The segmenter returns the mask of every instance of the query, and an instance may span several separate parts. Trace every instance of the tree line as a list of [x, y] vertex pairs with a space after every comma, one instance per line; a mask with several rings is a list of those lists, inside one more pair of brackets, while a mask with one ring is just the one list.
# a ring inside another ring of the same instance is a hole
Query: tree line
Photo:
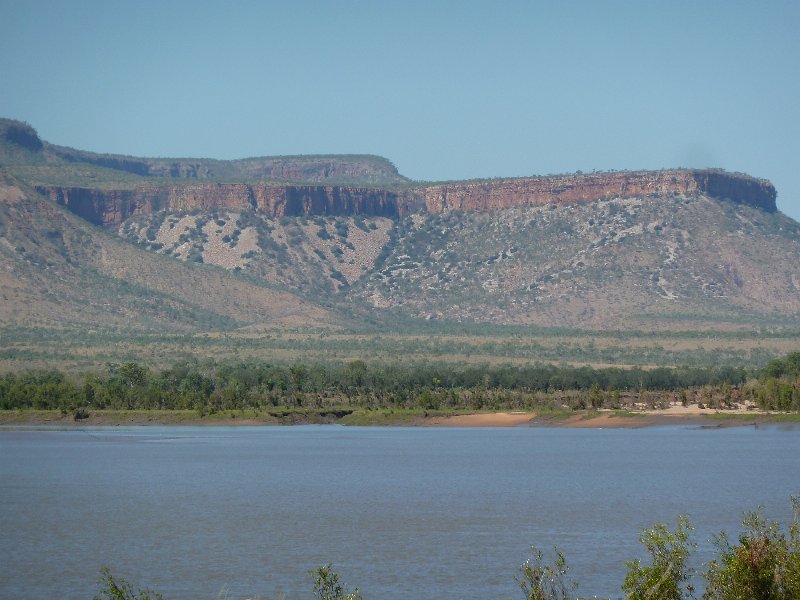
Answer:
[[253, 362], [230, 364], [213, 362], [183, 362], [159, 371], [135, 362], [108, 365], [104, 371], [73, 374], [51, 369], [7, 373], [0, 377], [0, 409], [57, 409], [74, 411], [81, 407], [97, 409], [194, 409], [205, 413], [251, 408], [352, 406], [377, 408], [392, 407], [436, 409], [449, 408], [477, 409], [534, 407], [549, 402], [576, 408], [624, 407], [624, 400], [634, 394], [639, 402], [652, 402], [670, 392], [674, 400], [703, 402], [713, 409], [746, 401], [768, 410], [800, 411], [800, 351], [755, 370], [729, 367], [711, 368], [600, 368], [545, 365], [527, 366], [479, 366], [460, 368], [429, 364], [412, 365], [370, 364], [360, 360], [334, 365], [296, 363], [287, 365]]

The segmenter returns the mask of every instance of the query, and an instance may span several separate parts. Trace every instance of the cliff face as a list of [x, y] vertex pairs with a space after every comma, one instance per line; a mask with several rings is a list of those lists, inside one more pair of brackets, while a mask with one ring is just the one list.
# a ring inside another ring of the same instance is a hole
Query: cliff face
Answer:
[[662, 171], [622, 172], [557, 176], [481, 182], [461, 182], [427, 187], [424, 191], [424, 203], [429, 212], [438, 213], [454, 210], [489, 210], [519, 206], [536, 206], [554, 203], [567, 204], [593, 201], [605, 198], [645, 197], [658, 195], [703, 193], [716, 198], [724, 198], [757, 206], [768, 211], [776, 211], [776, 191], [769, 182], [747, 176], [715, 171], [672, 170]]
[[197, 184], [193, 185], [146, 187], [129, 190], [106, 190], [72, 187], [44, 186], [36, 189], [46, 194], [54, 201], [93, 223], [109, 227], [115, 226], [132, 216], [151, 213], [161, 210], [178, 211], [226, 209], [242, 210], [253, 209], [272, 217], [311, 215], [346, 215], [361, 214], [394, 218], [401, 215], [401, 209], [405, 204], [397, 193], [388, 190], [352, 187], [300, 185]]
[[555, 176], [471, 182], [459, 182], [415, 187], [400, 191], [377, 188], [338, 186], [254, 184], [201, 184], [142, 187], [128, 190], [107, 190], [73, 187], [45, 186], [38, 188], [53, 200], [92, 222], [104, 226], [116, 226], [130, 216], [168, 210], [254, 209], [271, 217], [308, 215], [343, 215], [362, 214], [372, 216], [401, 217], [421, 209], [434, 214], [452, 211], [486, 211], [517, 206], [538, 206], [552, 203], [567, 204], [589, 202], [605, 198], [619, 198], [677, 194], [690, 195], [699, 193], [752, 205], [767, 211], [776, 211], [776, 192], [771, 183], [748, 176], [717, 171], [671, 170]]

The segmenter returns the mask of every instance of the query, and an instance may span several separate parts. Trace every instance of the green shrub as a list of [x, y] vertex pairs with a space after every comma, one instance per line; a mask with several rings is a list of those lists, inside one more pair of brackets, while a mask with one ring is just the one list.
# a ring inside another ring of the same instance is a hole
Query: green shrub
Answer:
[[336, 231], [339, 236], [343, 238], [347, 238], [349, 233], [349, 227], [346, 221], [337, 221], [335, 224]]
[[554, 547], [555, 559], [552, 564], [545, 563], [543, 553], [533, 546], [532, 550], [533, 556], [520, 567], [521, 575], [517, 580], [527, 600], [570, 600], [572, 593], [578, 588], [577, 584], [567, 579], [567, 575], [569, 568], [562, 552]]
[[670, 532], [664, 524], [659, 523], [643, 531], [639, 541], [645, 546], [651, 558], [651, 564], [645, 566], [637, 559], [626, 563], [628, 571], [622, 587], [628, 600], [680, 600], [685, 597], [690, 597], [693, 592], [693, 587], [689, 582], [694, 570], [687, 566], [687, 560], [696, 544], [688, 538], [693, 529], [686, 517], [679, 515], [676, 531]]
[[103, 567], [100, 572], [101, 576], [98, 582], [103, 586], [99, 594], [95, 596], [93, 600], [164, 600], [164, 597], [159, 593], [148, 590], [144, 590], [134, 591], [129, 583], [123, 579], [115, 579], [112, 575], [107, 567]]
[[703, 598], [709, 600], [797, 600], [800, 596], [800, 497], [792, 497], [794, 519], [785, 533], [777, 522], [767, 520], [761, 511], [747, 513], [742, 522], [745, 530], [739, 537], [738, 544], [732, 546], [724, 533], [719, 535], [716, 542], [719, 550], [719, 559], [712, 560], [705, 575], [708, 585]]
[[308, 572], [314, 582], [313, 593], [320, 600], [362, 600], [362, 597], [357, 587], [351, 592], [347, 591], [345, 584], [341, 583], [339, 575], [332, 570], [332, 566], [330, 563]]

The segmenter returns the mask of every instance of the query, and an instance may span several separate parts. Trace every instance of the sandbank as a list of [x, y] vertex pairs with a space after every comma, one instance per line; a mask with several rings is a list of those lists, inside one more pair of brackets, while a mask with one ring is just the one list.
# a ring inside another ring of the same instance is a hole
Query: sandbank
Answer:
[[429, 417], [425, 418], [418, 424], [423, 426], [456, 427], [510, 427], [519, 426], [530, 423], [536, 417], [536, 413], [532, 412], [499, 412], [495, 413], [483, 413], [446, 416]]

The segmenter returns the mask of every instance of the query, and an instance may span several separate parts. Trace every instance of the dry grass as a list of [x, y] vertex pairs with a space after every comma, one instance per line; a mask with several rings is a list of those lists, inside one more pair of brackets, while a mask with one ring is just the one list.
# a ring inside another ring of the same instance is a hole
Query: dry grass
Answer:
[[465, 366], [531, 365], [537, 363], [603, 368], [607, 367], [708, 366], [717, 366], [722, 357], [729, 364], [740, 366], [761, 366], [768, 358], [782, 356], [800, 347], [800, 334], [793, 337], [764, 337], [679, 339], [666, 337], [626, 340], [598, 335], [559, 337], [533, 335], [522, 337], [492, 335], [412, 334], [360, 334], [321, 328], [314, 332], [300, 330], [308, 321], [298, 316], [296, 323], [287, 318], [271, 325], [260, 324], [258, 333], [252, 330], [171, 335], [167, 334], [133, 335], [80, 332], [47, 335], [14, 340], [14, 333], [2, 335], [3, 351], [0, 355], [0, 371], [55, 367], [70, 371], [103, 368], [107, 362], [139, 361], [156, 368], [163, 368], [181, 360], [193, 359], [232, 362], [247, 360], [286, 363], [341, 363], [357, 360], [388, 364], [411, 364], [427, 362]]

